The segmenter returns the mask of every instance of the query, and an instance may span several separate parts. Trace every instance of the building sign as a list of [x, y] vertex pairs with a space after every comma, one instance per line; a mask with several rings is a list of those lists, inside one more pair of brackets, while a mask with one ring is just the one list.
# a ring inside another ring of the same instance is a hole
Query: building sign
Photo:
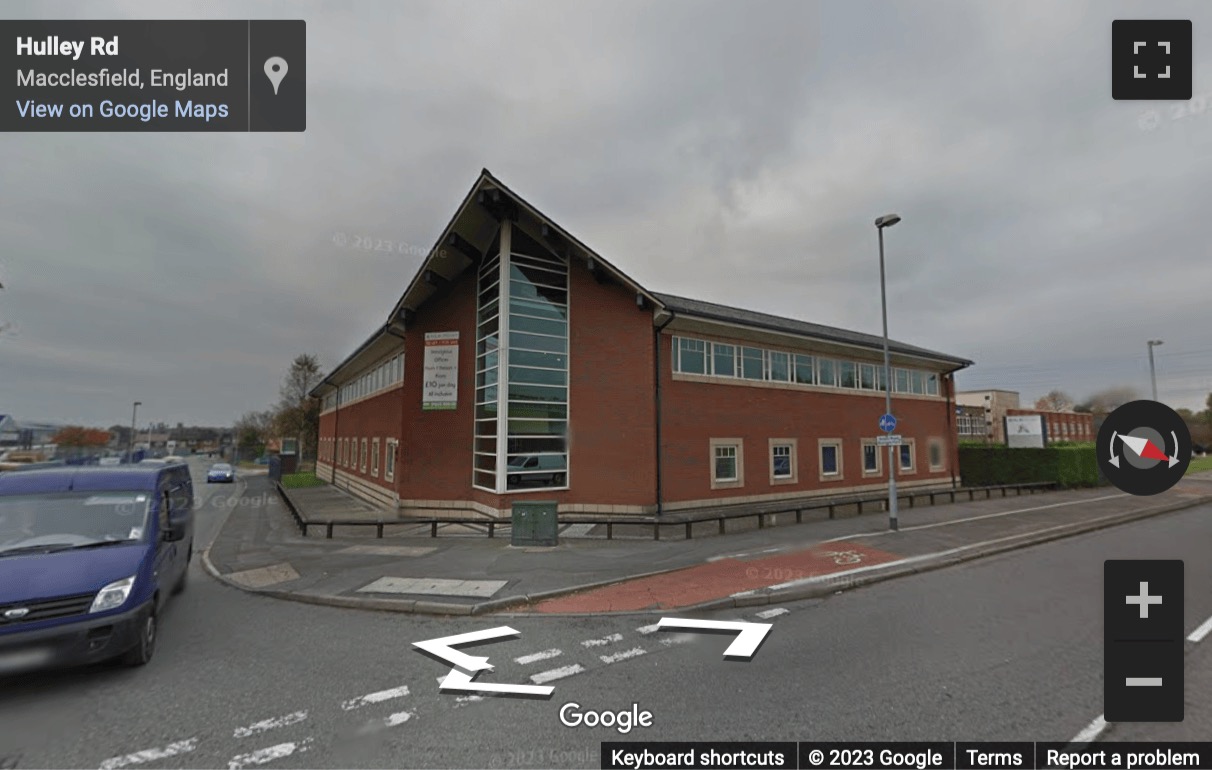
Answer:
[[1005, 430], [1007, 446], [1013, 448], [1044, 448], [1045, 442], [1044, 419], [1042, 415], [1014, 415], [1005, 417]]
[[454, 410], [457, 406], [458, 346], [459, 331], [447, 332], [426, 333], [425, 339], [423, 395], [423, 410]]

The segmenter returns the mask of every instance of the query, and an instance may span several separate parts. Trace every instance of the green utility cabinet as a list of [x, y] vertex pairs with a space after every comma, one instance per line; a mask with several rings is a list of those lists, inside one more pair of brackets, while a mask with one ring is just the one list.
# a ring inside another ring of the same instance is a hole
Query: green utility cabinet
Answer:
[[558, 537], [558, 504], [553, 501], [518, 501], [513, 503], [511, 511], [512, 535], [511, 544], [515, 546], [556, 546]]

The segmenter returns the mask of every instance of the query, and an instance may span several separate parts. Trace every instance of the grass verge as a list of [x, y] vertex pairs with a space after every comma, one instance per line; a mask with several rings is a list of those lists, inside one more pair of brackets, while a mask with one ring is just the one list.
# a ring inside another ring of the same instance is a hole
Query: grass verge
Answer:
[[284, 474], [281, 478], [282, 487], [287, 489], [313, 487], [320, 486], [326, 483], [318, 478], [314, 472], [302, 472], [304, 473]]

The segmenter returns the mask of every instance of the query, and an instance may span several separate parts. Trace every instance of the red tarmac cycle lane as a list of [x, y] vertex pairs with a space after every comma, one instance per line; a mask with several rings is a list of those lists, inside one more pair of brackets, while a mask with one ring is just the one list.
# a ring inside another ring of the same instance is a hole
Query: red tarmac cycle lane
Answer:
[[541, 602], [535, 606], [535, 611], [550, 614], [673, 609], [727, 597], [735, 593], [763, 588], [788, 582], [898, 560], [900, 556], [858, 544], [836, 541], [789, 553], [751, 559], [727, 558], [652, 577], [642, 578]]

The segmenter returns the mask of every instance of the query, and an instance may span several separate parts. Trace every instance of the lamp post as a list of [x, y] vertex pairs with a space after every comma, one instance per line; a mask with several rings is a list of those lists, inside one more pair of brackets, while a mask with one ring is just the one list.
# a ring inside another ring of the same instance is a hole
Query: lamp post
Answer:
[[137, 410], [142, 403], [138, 401], [133, 402], [131, 429], [128, 442], [128, 462], [133, 462], [133, 456], [135, 436], [135, 430]]
[[1148, 348], [1153, 401], [1157, 401], [1157, 387], [1154, 360], [1153, 348], [1164, 344], [1162, 340], [1149, 340], [1147, 343]]
[[[883, 346], [886, 404], [886, 414], [892, 414], [891, 403], [892, 378], [890, 365], [886, 291], [883, 229], [901, 221], [901, 216], [894, 214], [888, 214], [875, 219], [879, 240], [879, 249], [881, 302], [883, 326]], [[898, 530], [898, 504], [895, 474], [896, 447], [889, 443], [888, 448], [888, 500], [889, 526], [892, 531]]]

